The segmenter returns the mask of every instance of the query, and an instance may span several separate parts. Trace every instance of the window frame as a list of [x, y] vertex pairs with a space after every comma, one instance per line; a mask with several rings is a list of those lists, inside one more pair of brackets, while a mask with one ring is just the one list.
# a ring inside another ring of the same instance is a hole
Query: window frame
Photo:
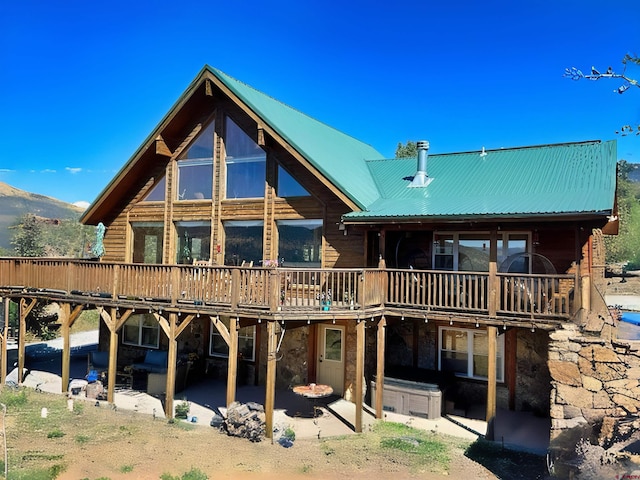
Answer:
[[[151, 314], [134, 314], [127, 320], [123, 326], [123, 329], [135, 327], [138, 329], [137, 342], [128, 341], [127, 336], [125, 331], [123, 331], [122, 338], [122, 344], [127, 345], [145, 348], [160, 349], [160, 325]], [[146, 329], [152, 329], [156, 332], [155, 336], [156, 340], [155, 344], [149, 344], [143, 343], [144, 336], [142, 332]], [[153, 319], [152, 324], [148, 326], [144, 325], [144, 320], [148, 318]], [[137, 326], [131, 325], [135, 320], [137, 322]]]
[[[464, 332], [467, 336], [467, 350], [463, 352], [467, 354], [467, 365], [466, 374], [455, 372], [456, 377], [465, 378], [482, 381], [488, 381], [488, 377], [478, 375], [474, 375], [474, 371], [473, 366], [474, 356], [484, 354], [476, 354], [474, 351], [474, 336], [486, 336], [488, 341], [488, 331], [484, 329], [468, 329], [450, 326], [438, 326], [438, 371], [442, 371], [442, 356], [443, 352], [462, 352], [461, 350], [445, 349], [444, 346], [443, 335], [445, 331]], [[505, 379], [505, 335], [501, 333], [497, 336], [496, 355], [497, 359], [496, 380], [499, 383], [504, 383]]]
[[[443, 231], [435, 230], [433, 234], [431, 257], [432, 263], [434, 270], [448, 271], [452, 271], [456, 272], [460, 271], [460, 236], [464, 242], [466, 236], [473, 236], [477, 237], [485, 235], [489, 252], [491, 248], [490, 239], [491, 233], [488, 231]], [[531, 253], [532, 245], [532, 234], [528, 231], [512, 230], [514, 231], [500, 231], [497, 233], [498, 241], [502, 246], [502, 251], [497, 251], [498, 263], [498, 267], [509, 255], [509, 240], [513, 237], [513, 241], [518, 241], [525, 240], [525, 253]], [[447, 268], [436, 268], [438, 256], [446, 256], [444, 255], [452, 256], [451, 269]], [[439, 251], [440, 246], [439, 241], [443, 239], [451, 239], [452, 243], [452, 251], [444, 253]], [[531, 263], [529, 259], [529, 271], [531, 271]]]
[[[228, 346], [220, 334], [215, 326], [211, 325], [209, 339], [209, 347], [208, 352], [210, 357], [221, 358], [229, 358]], [[255, 362], [256, 344], [256, 331], [257, 333], [256, 325], [249, 325], [249, 326], [238, 328], [238, 355], [242, 354], [242, 351], [240, 347], [241, 340], [250, 340], [252, 345], [250, 357], [242, 356], [243, 360]], [[222, 341], [222, 345], [226, 345], [226, 353], [213, 350], [215, 343], [221, 344], [220, 343], [213, 340], [217, 337]], [[221, 318], [220, 320], [228, 329], [229, 327], [228, 322]], [[246, 333], [249, 329], [251, 334], [243, 333], [244, 330]], [[236, 321], [235, 319], [231, 319], [228, 321]]]

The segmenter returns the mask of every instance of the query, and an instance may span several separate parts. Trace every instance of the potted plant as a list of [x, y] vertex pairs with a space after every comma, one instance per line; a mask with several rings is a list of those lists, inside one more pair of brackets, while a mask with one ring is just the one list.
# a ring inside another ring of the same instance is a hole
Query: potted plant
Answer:
[[187, 419], [189, 411], [190, 411], [190, 405], [189, 403], [186, 399], [176, 405], [175, 408], [175, 418], [183, 419]]

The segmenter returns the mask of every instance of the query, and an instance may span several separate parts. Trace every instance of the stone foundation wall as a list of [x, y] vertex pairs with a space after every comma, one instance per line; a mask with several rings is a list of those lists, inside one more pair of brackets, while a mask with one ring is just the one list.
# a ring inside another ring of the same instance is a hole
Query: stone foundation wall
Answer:
[[[515, 411], [531, 411], [541, 416], [547, 416], [549, 411], [549, 395], [544, 393], [550, 390], [550, 377], [548, 365], [548, 351], [549, 337], [547, 332], [540, 330], [533, 332], [528, 329], [518, 329], [515, 335], [516, 341], [516, 372], [515, 395]], [[498, 404], [499, 408], [507, 408], [508, 402], [506, 406]]]
[[[549, 356], [549, 371], [551, 375], [551, 416], [552, 422], [551, 439], [557, 438], [564, 432], [573, 428], [591, 425], [606, 424], [637, 415], [640, 410], [640, 355], [638, 351], [639, 345], [606, 340], [606, 335], [585, 335], [578, 325], [567, 324], [550, 335]], [[600, 317], [604, 330], [609, 331], [607, 323], [610, 319]]]

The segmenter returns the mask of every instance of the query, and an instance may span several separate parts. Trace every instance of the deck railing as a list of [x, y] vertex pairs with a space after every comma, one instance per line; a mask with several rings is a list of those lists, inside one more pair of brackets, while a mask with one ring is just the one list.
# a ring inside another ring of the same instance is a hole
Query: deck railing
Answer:
[[[498, 273], [492, 275], [487, 272], [463, 272], [408, 270], [388, 269], [389, 285], [386, 304], [409, 308], [417, 306], [426, 307], [434, 310], [475, 312], [488, 315], [502, 315], [567, 317], [574, 313], [575, 278], [571, 275], [545, 275]], [[491, 295], [495, 291], [495, 303], [491, 303]]]
[[319, 310], [356, 310], [383, 305], [407, 309], [430, 309], [434, 311], [464, 312], [481, 315], [498, 315], [567, 317], [574, 312], [573, 301], [576, 279], [570, 275], [536, 275], [476, 272], [433, 271], [390, 269], [307, 269], [217, 266], [123, 264], [77, 260], [35, 258], [1, 258], [0, 263], [0, 289], [11, 289], [50, 292], [60, 295], [85, 296], [116, 300], [165, 302], [175, 304], [206, 305], [288, 312]]

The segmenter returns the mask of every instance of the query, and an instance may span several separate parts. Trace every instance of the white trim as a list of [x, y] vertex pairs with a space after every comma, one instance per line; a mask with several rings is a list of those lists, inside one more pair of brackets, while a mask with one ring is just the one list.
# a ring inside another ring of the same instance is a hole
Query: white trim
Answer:
[[[476, 376], [473, 375], [473, 362], [474, 358], [473, 345], [473, 339], [476, 334], [487, 336], [488, 332], [484, 329], [468, 329], [450, 326], [440, 326], [438, 329], [438, 371], [442, 370], [442, 351], [456, 352], [458, 350], [451, 350], [443, 349], [443, 331], [459, 331], [467, 334], [467, 371], [466, 375], [456, 371], [456, 376], [478, 380], [487, 381], [488, 377]], [[497, 360], [496, 381], [501, 383], [504, 382], [505, 372], [505, 335], [499, 334], [497, 340], [497, 346], [496, 350]]]

